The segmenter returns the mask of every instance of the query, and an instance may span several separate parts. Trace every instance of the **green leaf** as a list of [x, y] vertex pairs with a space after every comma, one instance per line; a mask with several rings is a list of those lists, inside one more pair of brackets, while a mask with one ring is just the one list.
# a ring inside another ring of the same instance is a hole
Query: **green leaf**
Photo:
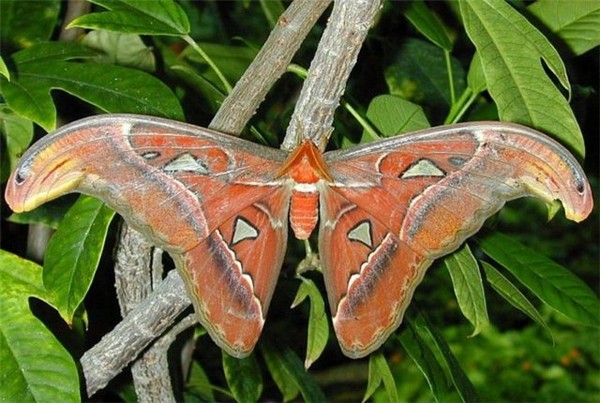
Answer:
[[[372, 99], [368, 107], [366, 114], [367, 117], [383, 136], [391, 136], [401, 133], [405, 133], [431, 127], [421, 106], [394, 95], [381, 95]], [[363, 132], [363, 137], [366, 136]]]
[[156, 62], [152, 48], [145, 45], [140, 36], [133, 34], [126, 34], [102, 30], [94, 30], [85, 35], [81, 42], [92, 49], [102, 52], [102, 55], [97, 56], [94, 61], [101, 63], [115, 64], [152, 72], [156, 69]]
[[57, 25], [62, 2], [57, 0], [33, 1], [13, 0], [2, 0], [0, 3], [0, 38], [4, 52], [7, 48], [24, 48], [32, 46], [33, 44], [49, 40]]
[[[190, 374], [186, 384], [186, 397], [191, 396], [200, 400], [201, 401], [215, 401], [215, 397], [213, 391], [214, 388], [202, 366], [195, 360], [191, 364]], [[193, 401], [190, 399], [186, 398], [185, 401]]]
[[136, 0], [90, 0], [94, 3], [106, 8], [111, 11], [87, 14], [77, 18], [70, 23], [68, 27], [78, 27], [105, 30], [144, 35], [157, 35], [180, 36], [187, 35], [190, 31], [190, 25], [186, 14], [178, 4], [171, 0], [140, 1]]
[[574, 55], [580, 55], [599, 45], [600, 45], [600, 2], [591, 0], [577, 1], [549, 0], [539, 0], [528, 6], [528, 11], [544, 23], [546, 27], [554, 33], [564, 41]]
[[305, 362], [305, 368], [309, 368], [320, 356], [326, 347], [329, 335], [329, 327], [323, 298], [319, 290], [313, 281], [301, 276], [296, 276], [302, 281], [292, 305], [292, 309], [297, 306], [307, 297], [309, 297], [310, 303], [310, 310], [308, 324], [308, 331], [307, 348]]
[[[233, 46], [210, 43], [198, 43], [198, 45], [204, 53], [206, 57], [212, 61], [229, 81], [235, 82], [241, 77], [256, 56], [258, 51], [247, 46]], [[191, 63], [198, 64], [198, 69], [204, 78], [220, 86], [221, 81], [206, 59], [200, 54], [193, 47], [189, 46], [182, 52], [181, 56]]]
[[487, 311], [485, 295], [480, 270], [476, 260], [467, 244], [465, 244], [462, 248], [445, 258], [444, 262], [447, 268], [453, 283], [454, 289], [458, 304], [463, 314], [474, 327], [471, 337], [480, 333], [483, 329], [489, 325], [489, 319]]
[[478, 94], [484, 91], [487, 85], [480, 58], [478, 53], [475, 53], [471, 61], [469, 69], [467, 75], [467, 84], [468, 86], [474, 94]]
[[[50, 93], [51, 89], [60, 89], [84, 100], [107, 112], [137, 113], [160, 116], [182, 120], [183, 113], [177, 98], [167, 86], [152, 76], [140, 71], [124, 67], [91, 63], [75, 63], [57, 59], [64, 48], [53, 46], [40, 47], [39, 58], [34, 58], [29, 49], [15, 54], [13, 59], [17, 64], [17, 78], [10, 82], [0, 78], [0, 83], [3, 94], [10, 107], [17, 113], [34, 121], [48, 131], [54, 130], [56, 123], [56, 110]], [[69, 47], [65, 60], [82, 55], [79, 51]]]
[[487, 236], [480, 240], [480, 245], [484, 252], [494, 260], [512, 273], [514, 277], [529, 289], [539, 298], [550, 306], [573, 320], [587, 325], [600, 326], [600, 312], [598, 308], [600, 302], [592, 290], [580, 279], [561, 266], [544, 256], [511, 238], [498, 232]]
[[223, 352], [222, 357], [223, 370], [229, 387], [236, 401], [241, 402], [257, 402], [261, 395], [263, 388], [263, 382], [259, 365], [256, 360], [255, 355], [251, 355], [247, 358], [239, 359], [233, 357]]
[[447, 51], [451, 51], [453, 47], [450, 37], [448, 35], [444, 26], [440, 20], [425, 4], [422, 0], [416, 0], [411, 2], [405, 11], [405, 16], [418, 31], [437, 46]]
[[51, 297], [51, 304], [56, 308], [67, 323], [71, 323], [74, 313], [81, 303], [88, 291], [96, 271], [103, 248], [109, 225], [114, 215], [114, 211], [107, 207], [103, 202], [88, 196], [81, 196], [77, 202], [68, 211], [48, 245], [44, 262], [43, 282]]
[[325, 396], [313, 377], [305, 370], [300, 359], [295, 352], [287, 348], [283, 350], [276, 349], [272, 346], [265, 343], [261, 343], [260, 348], [270, 373], [284, 396], [284, 400], [291, 400], [296, 396], [293, 385], [298, 390], [299, 390], [305, 402], [322, 402], [326, 401]]
[[383, 381], [387, 396], [387, 401], [394, 402], [399, 402], [395, 380], [384, 356], [380, 353], [376, 353], [371, 355], [369, 359], [369, 370], [367, 390], [366, 391], [362, 401], [364, 402], [375, 392]]
[[22, 224], [42, 224], [54, 229], [58, 228], [58, 226], [63, 219], [67, 211], [73, 204], [77, 197], [74, 193], [49, 202], [38, 207], [31, 211], [19, 213], [14, 213], [9, 216], [7, 220], [11, 222]]
[[469, 0], [458, 2], [466, 31], [479, 53], [489, 92], [497, 105], [500, 119], [528, 125], [555, 136], [565, 142], [581, 155], [584, 154], [583, 137], [574, 115], [566, 99], [547, 75], [540, 60], [544, 60], [548, 69], [554, 74], [564, 88], [571, 92], [563, 61], [547, 39], [521, 15], [503, 0]]
[[212, 82], [206, 79], [190, 66], [182, 64], [170, 66], [171, 70], [192, 89], [199, 94], [200, 94], [202, 99], [208, 102], [207, 108], [213, 113], [216, 113], [225, 98], [225, 92]]
[[486, 274], [487, 280], [496, 291], [513, 306], [521, 311], [541, 326], [550, 336], [552, 339], [552, 332], [541, 315], [531, 302], [527, 299], [523, 293], [493, 266], [485, 261], [480, 261]]
[[285, 362], [280, 352], [273, 350], [269, 347], [261, 347], [261, 351], [271, 377], [277, 386], [283, 397], [284, 402], [294, 400], [299, 392], [298, 380], [293, 378], [292, 373], [293, 371], [289, 368], [290, 364]]
[[426, 316], [419, 312], [417, 316], [413, 318], [413, 324], [417, 330], [422, 333], [426, 333], [431, 339], [433, 345], [440, 353], [438, 360], [448, 373], [452, 382], [463, 402], [473, 402], [478, 401], [478, 397], [473, 385], [464, 372], [458, 361], [452, 352], [448, 344], [438, 329], [430, 323]]
[[64, 61], [78, 59], [89, 59], [98, 55], [96, 52], [87, 47], [77, 43], [65, 42], [44, 42], [20, 51], [11, 55], [11, 59], [17, 67], [28, 63], [37, 63], [39, 64], [54, 61]]
[[[385, 78], [391, 94], [396, 95], [421, 105], [448, 108], [451, 104], [451, 98], [450, 84], [446, 64], [447, 60], [443, 50], [422, 40], [414, 39], [408, 39], [403, 45], [397, 55], [396, 62], [385, 70]], [[451, 62], [451, 69], [455, 91], [461, 94], [465, 87], [464, 72], [460, 63], [452, 57]]]
[[80, 401], [79, 388], [80, 388], [77, 368], [72, 358], [54, 336], [30, 311], [28, 298], [33, 297], [44, 299], [46, 294], [42, 284], [41, 266], [4, 251], [0, 249], [0, 304], [2, 311], [0, 318], [0, 359], [2, 370], [0, 378], [0, 402], [38, 402], [42, 401], [73, 402]]
[[0, 75], [4, 76], [9, 82], [10, 80], [10, 73], [7, 66], [6, 65], [1, 55], [0, 58]]
[[8, 175], [15, 169], [20, 157], [28, 147], [32, 140], [33, 136], [33, 123], [29, 120], [22, 117], [16, 114], [9, 108], [4, 105], [0, 105], [0, 132], [4, 138], [6, 146], [2, 154], [3, 161], [6, 158], [6, 164], [3, 163], [3, 168], [6, 167], [3, 171], [1, 177], [1, 181], [4, 182], [8, 179]]
[[405, 318], [404, 322], [405, 328], [399, 337], [400, 342], [408, 354], [417, 366], [425, 378], [436, 401], [441, 402], [448, 401], [452, 393], [451, 386], [441, 365], [434, 353], [427, 343], [417, 331], [409, 318]]

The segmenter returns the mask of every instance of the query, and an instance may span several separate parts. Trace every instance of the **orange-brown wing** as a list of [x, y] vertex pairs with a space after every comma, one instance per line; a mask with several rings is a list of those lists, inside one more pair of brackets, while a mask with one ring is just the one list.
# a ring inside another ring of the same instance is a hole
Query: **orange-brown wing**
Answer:
[[557, 143], [542, 134], [522, 126], [489, 122], [436, 128], [386, 140], [344, 151], [326, 153], [325, 158], [335, 182], [321, 191], [321, 221], [319, 247], [324, 269], [324, 275], [335, 329], [343, 351], [351, 357], [361, 357], [378, 348], [399, 325], [415, 290], [433, 259], [452, 252], [467, 238], [479, 230], [486, 218], [498, 211], [506, 201], [523, 196], [535, 196], [549, 203], [557, 199], [562, 202], [567, 217], [576, 221], [583, 220], [591, 211], [593, 202], [589, 185], [581, 168], [572, 155]]
[[[283, 258], [287, 233], [287, 207], [290, 191], [274, 176], [286, 156], [284, 152], [257, 145], [234, 137], [174, 121], [135, 115], [108, 115], [81, 120], [48, 135], [29, 149], [7, 183], [6, 200], [14, 211], [30, 210], [67, 192], [81, 192], [100, 198], [117, 211], [129, 223], [171, 254], [187, 284], [201, 321], [214, 339], [230, 353], [240, 356], [250, 353], [257, 339]], [[234, 317], [242, 318], [239, 327], [232, 326]], [[253, 249], [257, 251], [256, 255], [248, 253]]]

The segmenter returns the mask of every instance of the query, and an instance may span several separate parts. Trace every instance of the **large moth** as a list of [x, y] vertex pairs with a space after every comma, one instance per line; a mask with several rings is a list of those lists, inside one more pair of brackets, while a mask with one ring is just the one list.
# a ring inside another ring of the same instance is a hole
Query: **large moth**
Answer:
[[128, 115], [107, 115], [80, 120], [44, 137], [26, 152], [7, 184], [6, 199], [13, 210], [21, 213], [71, 191], [97, 196], [122, 215], [127, 222], [169, 252], [185, 282], [200, 322], [216, 343], [233, 356], [244, 357], [252, 351], [260, 335], [287, 246], [288, 221], [296, 238], [307, 239], [319, 222], [319, 250], [334, 327], [343, 352], [350, 357], [362, 357], [377, 349], [400, 324], [414, 291], [434, 259], [451, 252], [481, 227], [486, 218], [498, 211], [506, 201], [523, 196], [535, 196], [549, 203], [560, 199], [569, 220], [581, 221], [592, 211], [591, 189], [581, 168], [569, 152], [547, 136], [523, 126], [495, 122], [473, 123], [433, 128], [344, 150], [322, 153], [307, 139], [291, 153], [266, 147], [228, 135], [183, 123], [146, 116]]

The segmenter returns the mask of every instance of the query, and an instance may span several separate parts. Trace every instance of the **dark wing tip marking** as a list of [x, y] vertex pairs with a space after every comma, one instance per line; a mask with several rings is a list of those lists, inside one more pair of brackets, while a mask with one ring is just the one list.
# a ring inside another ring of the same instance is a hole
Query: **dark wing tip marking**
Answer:
[[17, 185], [19, 185], [23, 184], [26, 178], [26, 176], [22, 171], [20, 168], [16, 173], [15, 176], [14, 180]]

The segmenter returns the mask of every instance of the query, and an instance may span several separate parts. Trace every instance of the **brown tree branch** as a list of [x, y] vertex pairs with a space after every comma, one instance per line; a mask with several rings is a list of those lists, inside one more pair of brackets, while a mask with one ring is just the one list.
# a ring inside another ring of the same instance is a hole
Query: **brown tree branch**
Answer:
[[109, 333], [102, 338], [100, 342], [90, 349], [81, 357], [80, 361], [85, 379], [88, 396], [91, 396], [99, 390], [103, 388], [127, 365], [136, 358], [158, 336], [164, 333], [191, 303], [186, 293], [183, 281], [176, 271], [171, 271], [145, 301], [133, 308], [125, 318]]
[[308, 72], [307, 77], [288, 127], [285, 139], [282, 145], [283, 149], [292, 150], [305, 139], [310, 138], [321, 150], [325, 149], [328, 140], [333, 130], [332, 124], [335, 110], [338, 106], [351, 71], [354, 66], [363, 43], [377, 13], [381, 8], [382, 0], [364, 0], [344, 1], [335, 1], [332, 13]]

